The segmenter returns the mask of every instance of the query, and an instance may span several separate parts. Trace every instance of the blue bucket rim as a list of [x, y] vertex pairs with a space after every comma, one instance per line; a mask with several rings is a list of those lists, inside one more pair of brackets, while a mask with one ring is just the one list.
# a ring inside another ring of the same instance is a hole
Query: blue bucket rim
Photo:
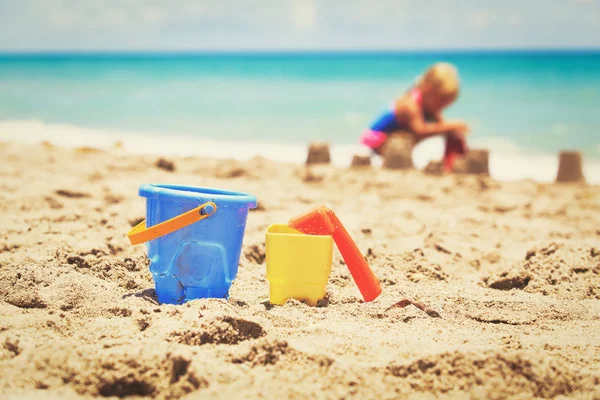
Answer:
[[257, 200], [256, 196], [247, 193], [222, 189], [187, 185], [167, 184], [154, 184], [141, 184], [139, 190], [139, 195], [146, 198], [151, 199], [163, 198], [174, 201], [188, 200], [196, 202], [208, 199], [218, 202], [223, 201], [226, 203], [246, 206], [249, 208], [256, 208], [257, 204]]

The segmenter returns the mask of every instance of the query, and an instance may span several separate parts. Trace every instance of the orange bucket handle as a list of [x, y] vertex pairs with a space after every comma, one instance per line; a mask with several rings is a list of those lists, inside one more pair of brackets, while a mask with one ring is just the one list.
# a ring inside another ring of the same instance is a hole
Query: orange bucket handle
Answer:
[[215, 203], [211, 202], [207, 202], [191, 210], [163, 222], [147, 228], [145, 219], [129, 231], [127, 235], [132, 245], [143, 243], [166, 235], [176, 231], [203, 219], [210, 217], [217, 211], [217, 207]]

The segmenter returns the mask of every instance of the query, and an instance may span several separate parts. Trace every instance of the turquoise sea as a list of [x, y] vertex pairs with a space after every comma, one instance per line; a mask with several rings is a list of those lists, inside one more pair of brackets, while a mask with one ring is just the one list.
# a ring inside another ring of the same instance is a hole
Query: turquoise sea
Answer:
[[356, 143], [361, 132], [393, 98], [402, 93], [427, 66], [437, 61], [447, 61], [456, 64], [461, 75], [462, 89], [459, 100], [447, 112], [448, 116], [465, 118], [472, 126], [472, 141], [504, 154], [554, 155], [562, 148], [581, 149], [589, 160], [600, 160], [600, 51], [524, 51], [518, 52], [243, 53], [125, 54], [0, 54], [0, 128], [2, 139], [11, 134], [2, 128], [3, 123], [32, 122], [50, 126], [57, 125], [103, 132], [118, 132], [117, 136], [142, 135], [153, 143], [172, 136], [249, 144], [268, 143], [283, 151], [286, 146], [303, 146], [311, 139], [327, 140], [340, 145]]

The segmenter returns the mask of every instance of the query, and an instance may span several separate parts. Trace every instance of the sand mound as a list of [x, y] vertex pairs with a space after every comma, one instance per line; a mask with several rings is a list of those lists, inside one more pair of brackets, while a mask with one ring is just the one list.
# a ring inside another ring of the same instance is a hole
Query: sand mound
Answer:
[[63, 250], [57, 251], [55, 258], [50, 263], [57, 262], [65, 268], [74, 267], [78, 273], [94, 276], [105, 281], [112, 282], [127, 290], [138, 290], [153, 286], [153, 282], [149, 270], [149, 261], [146, 256], [128, 257], [118, 257], [114, 258], [107, 255], [109, 250], [101, 249], [84, 250], [76, 251], [71, 250], [67, 251]]
[[548, 321], [565, 321], [584, 320], [589, 314], [588, 310], [583, 306], [577, 303], [549, 299], [545, 301], [537, 300], [512, 300], [508, 301], [490, 300], [485, 301], [464, 299], [453, 299], [452, 301], [455, 305], [447, 307], [448, 311], [454, 310], [457, 314], [463, 315], [474, 321], [482, 323], [501, 325], [531, 325], [541, 320]]
[[[0, 277], [0, 300], [22, 309], [46, 308], [52, 311], [67, 311], [82, 315], [93, 316], [101, 315], [110, 316], [130, 316], [132, 312], [128, 308], [115, 305], [115, 301], [121, 297], [113, 285], [131, 286], [128, 280], [117, 282], [110, 282], [119, 279], [115, 276], [110, 276], [111, 279], [103, 279], [103, 273], [109, 274], [105, 267], [98, 268], [98, 276], [87, 266], [88, 274], [82, 274], [78, 270], [74, 271], [72, 265], [62, 266], [52, 263], [36, 262], [32, 261], [25, 266], [13, 264], [2, 267]], [[121, 266], [133, 264], [117, 263], [112, 265], [116, 270]]]
[[528, 251], [524, 261], [514, 266], [510, 269], [484, 278], [484, 284], [488, 287], [500, 290], [520, 289], [532, 293], [540, 293], [566, 299], [600, 299], [600, 250], [590, 246], [570, 245], [553, 242], [535, 247]]
[[253, 367], [281, 364], [286, 364], [289, 366], [309, 365], [310, 366], [328, 367], [332, 365], [334, 361], [328, 357], [320, 355], [308, 355], [293, 348], [284, 340], [272, 340], [264, 339], [254, 344], [246, 351], [237, 351], [231, 358], [231, 362], [235, 364], [247, 364]]
[[428, 252], [431, 253], [435, 250], [437, 257], [427, 257], [425, 253], [421, 248], [416, 250], [399, 254], [393, 253], [385, 253], [381, 254], [371, 249], [368, 250], [366, 257], [373, 265], [385, 265], [390, 266], [402, 273], [405, 279], [415, 283], [440, 281], [445, 282], [450, 280], [450, 276], [439, 263], [452, 253], [441, 245], [435, 245], [438, 246]]
[[557, 359], [549, 360], [542, 355], [519, 352], [501, 352], [487, 351], [483, 353], [446, 353], [423, 358], [406, 365], [391, 364], [385, 371], [391, 376], [400, 379], [414, 391], [441, 394], [456, 392], [469, 392], [479, 398], [504, 398], [517, 395], [532, 397], [552, 398], [561, 395], [566, 395], [579, 391], [590, 390], [600, 382], [592, 377], [575, 373], [569, 364]]
[[224, 316], [202, 323], [200, 329], [187, 329], [180, 331], [171, 332], [169, 339], [176, 342], [187, 345], [198, 346], [206, 344], [237, 344], [243, 341], [260, 338], [266, 334], [260, 324], [247, 320], [228, 316]]
[[275, 365], [284, 357], [295, 359], [300, 353], [290, 347], [286, 341], [280, 340], [273, 341], [264, 341], [258, 344], [252, 346], [250, 350], [240, 355], [232, 357], [231, 362], [237, 364], [242, 364], [246, 363], [252, 366], [258, 366]]
[[188, 357], [176, 354], [154, 352], [149, 345], [147, 350], [128, 350], [126, 346], [105, 350], [101, 353], [94, 346], [83, 346], [76, 349], [56, 348], [46, 348], [30, 355], [27, 360], [27, 380], [18, 379], [21, 386], [33, 386], [39, 389], [53, 389], [68, 385], [80, 395], [110, 397], [145, 396], [155, 398], [176, 398], [209, 385], [207, 380], [198, 374]]
[[47, 303], [40, 298], [40, 287], [49, 284], [48, 277], [43, 275], [40, 271], [39, 265], [31, 261], [23, 265], [11, 264], [0, 267], [0, 299], [19, 308], [47, 308]]

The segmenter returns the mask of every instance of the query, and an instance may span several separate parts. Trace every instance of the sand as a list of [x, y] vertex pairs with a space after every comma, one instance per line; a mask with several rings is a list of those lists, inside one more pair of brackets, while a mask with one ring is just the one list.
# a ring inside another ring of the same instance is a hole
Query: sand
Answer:
[[[87, 398], [94, 397], [203, 398], [391, 399], [396, 398], [600, 398], [600, 187], [579, 184], [549, 185], [532, 182], [498, 183], [484, 176], [428, 176], [416, 171], [393, 171], [282, 164], [258, 158], [246, 162], [192, 158], [160, 158], [128, 154], [123, 150], [63, 149], [48, 144], [32, 145], [0, 143], [0, 189], [0, 398]], [[238, 276], [227, 299], [201, 299], [179, 306], [157, 304], [144, 246], [130, 246], [124, 234], [144, 216], [144, 200], [136, 195], [139, 184], [152, 182], [189, 184], [247, 191], [259, 197], [259, 209], [250, 212]], [[283, 306], [270, 306], [265, 276], [264, 233], [268, 224], [279, 223], [320, 203], [329, 205], [346, 225], [382, 283], [384, 293], [373, 303], [364, 303], [338, 253], [335, 258], [325, 300], [314, 308], [293, 299]], [[403, 299], [423, 303], [431, 315], [413, 306], [388, 308]]]

